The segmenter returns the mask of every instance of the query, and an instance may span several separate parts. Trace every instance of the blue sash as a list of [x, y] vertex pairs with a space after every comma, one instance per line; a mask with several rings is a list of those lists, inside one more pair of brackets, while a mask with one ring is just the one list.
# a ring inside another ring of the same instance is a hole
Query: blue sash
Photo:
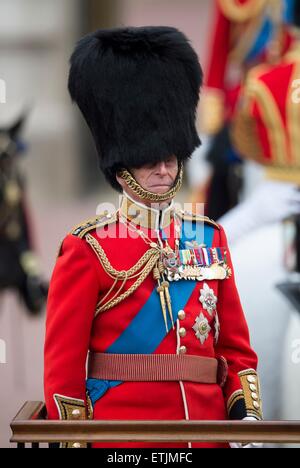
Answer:
[[[268, 45], [273, 38], [276, 28], [270, 17], [266, 16], [263, 22], [261, 27], [258, 31], [255, 39], [250, 50], [249, 51], [245, 60], [246, 63], [254, 60], [258, 56], [263, 53], [264, 50]], [[283, 22], [289, 24], [293, 21], [293, 17], [294, 7], [295, 0], [284, 0], [283, 5]]]
[[[166, 328], [162, 317], [160, 300], [155, 288], [148, 300], [126, 329], [107, 350], [106, 353], [117, 354], [153, 354], [167, 335]], [[200, 244], [206, 244], [207, 247], [211, 247], [215, 230], [212, 226], [203, 224], [198, 224], [198, 230], [195, 222], [184, 221], [181, 238], [182, 247], [186, 241], [196, 241]], [[172, 305], [174, 321], [178, 320], [178, 312], [185, 308], [196, 286], [194, 281], [179, 281], [170, 284], [170, 292], [172, 300]], [[121, 385], [123, 381], [113, 381], [93, 379], [88, 379], [86, 385], [88, 393], [93, 405], [106, 393], [108, 389]], [[169, 317], [169, 329], [171, 329], [171, 322]]]

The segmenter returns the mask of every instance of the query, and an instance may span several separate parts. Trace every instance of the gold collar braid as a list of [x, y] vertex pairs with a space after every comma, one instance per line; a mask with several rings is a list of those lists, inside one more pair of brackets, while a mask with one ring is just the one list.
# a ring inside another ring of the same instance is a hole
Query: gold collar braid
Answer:
[[158, 194], [145, 190], [135, 179], [131, 173], [127, 170], [123, 169], [119, 172], [119, 176], [124, 180], [127, 185], [140, 199], [158, 203], [173, 199], [180, 189], [181, 189], [183, 181], [183, 163], [181, 163], [177, 178], [175, 183], [173, 187], [167, 192], [163, 194]]

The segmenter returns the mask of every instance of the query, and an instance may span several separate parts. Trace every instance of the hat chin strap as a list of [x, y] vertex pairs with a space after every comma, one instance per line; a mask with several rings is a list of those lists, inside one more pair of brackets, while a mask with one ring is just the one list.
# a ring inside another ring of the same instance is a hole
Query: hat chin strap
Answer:
[[166, 201], [172, 199], [178, 193], [182, 186], [183, 180], [183, 165], [181, 162], [179, 171], [175, 182], [172, 188], [167, 192], [163, 194], [157, 194], [146, 190], [140, 185], [129, 171], [125, 169], [121, 170], [118, 175], [124, 180], [128, 188], [130, 188], [134, 194], [138, 196], [140, 199], [158, 203]]

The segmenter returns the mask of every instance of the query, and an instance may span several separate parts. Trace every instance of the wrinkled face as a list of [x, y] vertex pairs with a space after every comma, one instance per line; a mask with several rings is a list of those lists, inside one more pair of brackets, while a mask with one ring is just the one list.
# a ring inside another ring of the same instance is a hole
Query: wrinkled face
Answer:
[[132, 169], [131, 172], [134, 177], [139, 184], [146, 190], [153, 193], [159, 194], [163, 194], [169, 191], [173, 186], [177, 176], [179, 168], [178, 163], [176, 156], [172, 156], [165, 161], [156, 164], [152, 164], [146, 165], [141, 168], [137, 169]]
[[[154, 164], [148, 164], [138, 169], [134, 168], [130, 169], [131, 173], [135, 179], [146, 191], [151, 192], [157, 194], [164, 194], [168, 192], [173, 186], [176, 180], [178, 174], [179, 168], [178, 160], [176, 156], [170, 156], [169, 158], [162, 162]], [[128, 193], [128, 188], [123, 180], [118, 177], [116, 178], [124, 190], [125, 189]], [[132, 195], [130, 191], [128, 195]]]

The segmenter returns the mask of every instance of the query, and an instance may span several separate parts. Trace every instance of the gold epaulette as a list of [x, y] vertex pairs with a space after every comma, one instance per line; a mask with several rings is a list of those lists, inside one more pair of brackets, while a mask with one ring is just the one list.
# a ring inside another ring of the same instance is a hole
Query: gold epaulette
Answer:
[[218, 5], [221, 11], [225, 17], [231, 21], [235, 22], [240, 23], [251, 20], [259, 16], [267, 5], [267, 0], [247, 0], [242, 3], [235, 0], [218, 0]]
[[217, 229], [219, 230], [220, 228], [220, 226], [214, 221], [209, 218], [209, 217], [197, 214], [191, 212], [183, 211], [178, 211], [177, 213], [182, 219], [184, 221], [200, 222], [212, 225], [213, 226]]
[[80, 224], [76, 226], [72, 229], [71, 234], [75, 236], [80, 238], [84, 238], [90, 231], [97, 229], [102, 228], [113, 223], [116, 223], [118, 216], [117, 212], [113, 213], [103, 213]]

